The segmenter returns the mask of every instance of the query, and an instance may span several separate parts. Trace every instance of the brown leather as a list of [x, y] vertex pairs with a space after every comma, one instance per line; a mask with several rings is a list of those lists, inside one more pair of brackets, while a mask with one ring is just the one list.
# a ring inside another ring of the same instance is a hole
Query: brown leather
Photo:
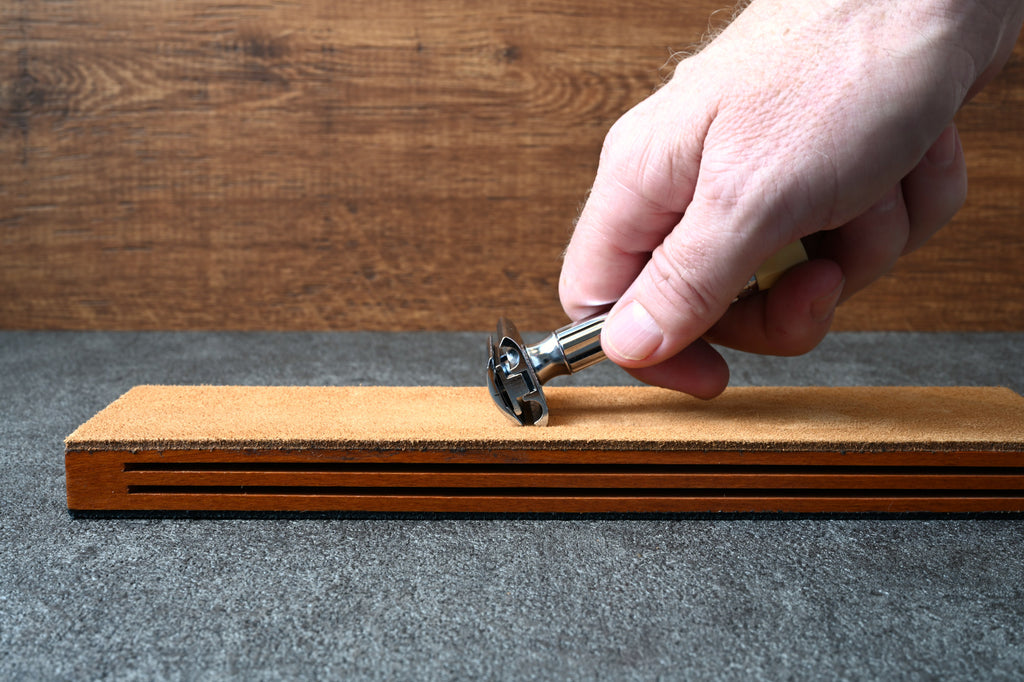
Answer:
[[543, 428], [514, 426], [498, 411], [483, 387], [263, 387], [241, 386], [140, 386], [133, 388], [72, 433], [66, 440], [67, 450], [218, 449], [382, 448], [397, 450], [428, 447], [581, 449], [810, 451], [977, 450], [1024, 451], [1024, 399], [1009, 389], [982, 387], [732, 387], [717, 399], [706, 401], [651, 387], [548, 387], [551, 424]]

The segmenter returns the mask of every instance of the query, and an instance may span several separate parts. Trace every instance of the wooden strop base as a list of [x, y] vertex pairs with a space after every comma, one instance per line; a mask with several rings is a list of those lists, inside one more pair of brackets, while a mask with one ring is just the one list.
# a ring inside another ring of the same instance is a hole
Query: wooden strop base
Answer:
[[378, 512], [570, 513], [647, 512], [1024, 512], [1024, 397], [1001, 388], [735, 388], [708, 402], [651, 387], [549, 388], [550, 427], [514, 427], [494, 408], [484, 388], [141, 386], [130, 390], [66, 439], [67, 504], [71, 511]]

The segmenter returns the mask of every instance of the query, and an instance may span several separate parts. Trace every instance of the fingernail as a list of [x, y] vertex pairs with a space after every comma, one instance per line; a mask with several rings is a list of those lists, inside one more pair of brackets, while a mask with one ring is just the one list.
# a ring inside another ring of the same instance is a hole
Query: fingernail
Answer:
[[933, 144], [926, 154], [926, 158], [931, 165], [938, 168], [949, 166], [953, 162], [956, 151], [956, 142], [957, 138], [955, 125], [950, 124]]
[[605, 323], [604, 332], [605, 342], [615, 354], [629, 360], [638, 361], [646, 359], [662, 344], [663, 333], [657, 323], [640, 303], [633, 301], [610, 317]]
[[833, 314], [838, 301], [842, 293], [845, 283], [844, 278], [832, 292], [812, 302], [810, 308], [810, 314], [813, 320], [817, 322], [826, 322]]

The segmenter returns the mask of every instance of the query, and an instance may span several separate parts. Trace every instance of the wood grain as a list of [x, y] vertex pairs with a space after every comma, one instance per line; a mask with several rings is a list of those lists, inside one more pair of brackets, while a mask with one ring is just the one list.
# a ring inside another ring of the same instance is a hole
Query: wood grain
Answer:
[[[234, 5], [198, 0], [171, 3], [23, 0], [0, 9], [0, 303], [0, 327], [78, 329], [489, 329], [501, 313], [529, 328], [553, 328], [564, 321], [555, 293], [561, 252], [595, 170], [600, 143], [611, 122], [662, 82], [669, 53], [697, 42], [719, 4], [708, 0], [616, 2], [387, 2], [265, 1]], [[1004, 74], [959, 116], [973, 184], [968, 204], [951, 227], [840, 312], [838, 329], [1024, 329], [1024, 219], [1024, 71], [1020, 44]]]
[[[459, 463], [451, 451], [393, 451], [384, 447], [368, 451], [316, 449], [289, 452], [197, 451], [68, 451], [66, 458], [68, 507], [72, 512], [195, 511], [480, 512], [561, 512], [584, 513], [623, 512], [969, 512], [1024, 511], [1024, 474], [1019, 451], [1008, 464], [1007, 453], [946, 451], [944, 465], [929, 464], [938, 453], [916, 452], [887, 453], [885, 462], [875, 453], [798, 452], [761, 454], [762, 464], [751, 464], [747, 452], [718, 453], [731, 464], [694, 463], [696, 452], [661, 452], [662, 465], [600, 464], [602, 451], [538, 449], [514, 452], [477, 452], [473, 464]], [[504, 462], [510, 455], [522, 460], [513, 465]]]

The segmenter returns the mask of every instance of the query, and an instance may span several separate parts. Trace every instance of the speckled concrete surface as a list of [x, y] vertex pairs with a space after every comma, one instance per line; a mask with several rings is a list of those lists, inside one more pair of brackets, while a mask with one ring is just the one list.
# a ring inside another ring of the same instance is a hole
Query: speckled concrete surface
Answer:
[[[64, 500], [62, 438], [129, 387], [144, 383], [468, 385], [480, 383], [484, 334], [61, 333], [0, 332], [0, 674], [0, 679], [233, 679], [358, 678], [367, 679], [980, 679], [1024, 676], [1024, 521], [1012, 518], [481, 518], [71, 519]], [[845, 385], [1005, 385], [1024, 392], [1024, 334], [835, 334], [809, 356], [787, 360], [730, 354], [734, 384]], [[631, 384], [629, 377], [608, 364], [575, 376], [574, 384]]]

